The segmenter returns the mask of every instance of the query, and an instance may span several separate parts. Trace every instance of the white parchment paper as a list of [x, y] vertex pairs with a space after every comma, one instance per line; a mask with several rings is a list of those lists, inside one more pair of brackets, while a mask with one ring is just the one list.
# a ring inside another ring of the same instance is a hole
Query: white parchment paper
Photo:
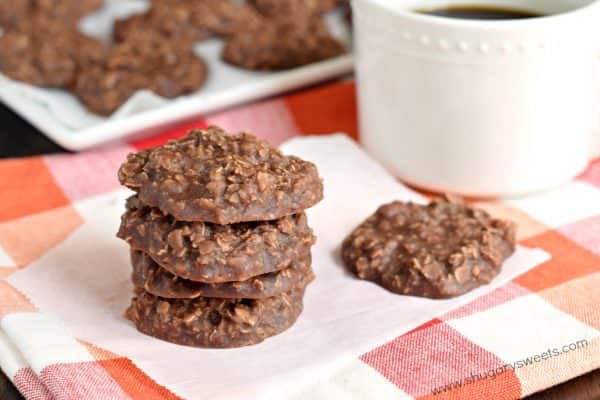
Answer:
[[304, 313], [291, 329], [258, 345], [239, 349], [217, 350], [196, 349], [167, 343], [141, 334], [122, 315], [132, 295], [127, 246], [114, 237], [128, 192], [123, 190], [85, 200], [74, 205], [86, 222], [64, 242], [27, 268], [10, 276], [7, 280], [22, 291], [44, 312], [55, 313], [75, 336], [129, 358], [159, 383], [185, 398], [235, 399], [278, 398], [316, 379], [328, 370], [400, 335], [433, 318], [489, 292], [549, 258], [544, 251], [520, 247], [505, 264], [502, 272], [491, 284], [452, 300], [432, 300], [393, 294], [372, 283], [358, 280], [345, 270], [339, 257], [339, 245], [346, 235], [381, 204], [397, 199], [423, 202], [423, 198], [399, 183], [348, 138], [342, 135], [296, 138], [282, 146], [284, 151], [315, 162], [324, 180], [325, 200], [308, 211], [310, 223], [319, 239], [313, 250], [313, 267], [318, 279], [306, 289]]

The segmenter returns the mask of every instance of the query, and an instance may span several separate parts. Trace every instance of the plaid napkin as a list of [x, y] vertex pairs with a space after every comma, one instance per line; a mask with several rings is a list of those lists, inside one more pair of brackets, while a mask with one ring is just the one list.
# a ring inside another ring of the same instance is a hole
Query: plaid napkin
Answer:
[[[552, 255], [552, 259], [486, 295], [350, 360], [332, 375], [294, 395], [298, 398], [375, 398], [379, 399], [418, 398], [518, 398], [600, 367], [600, 166], [599, 161], [577, 180], [545, 193], [524, 198], [489, 202], [473, 201], [495, 215], [512, 219], [519, 223], [520, 243], [526, 246], [542, 248]], [[51, 252], [81, 226], [86, 217], [83, 205], [119, 188], [113, 174], [127, 152], [163, 143], [168, 138], [180, 136], [190, 127], [212, 123], [231, 130], [246, 129], [260, 133], [276, 144], [299, 134], [344, 131], [356, 136], [356, 118], [353, 83], [326, 86], [221, 113], [176, 129], [156, 138], [76, 155], [57, 155], [0, 162], [0, 276], [6, 277]], [[59, 320], [51, 315], [39, 313], [28, 297], [6, 281], [0, 281], [0, 367], [26, 397], [43, 399], [118, 398], [168, 399], [179, 397], [151, 378], [152, 373], [124, 357], [85, 341], [73, 339]], [[77, 302], [77, 293], [64, 293], [73, 302]], [[20, 328], [29, 332], [26, 339], [19, 337]], [[46, 360], [33, 356], [46, 353]]]

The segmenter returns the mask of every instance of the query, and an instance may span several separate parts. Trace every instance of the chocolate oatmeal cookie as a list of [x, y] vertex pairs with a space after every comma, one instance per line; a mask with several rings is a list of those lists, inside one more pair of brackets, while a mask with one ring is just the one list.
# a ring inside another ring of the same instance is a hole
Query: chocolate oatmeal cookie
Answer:
[[44, 17], [64, 25], [67, 24], [73, 26], [84, 16], [100, 7], [103, 3], [103, 0], [0, 0], [0, 24], [4, 29], [16, 27], [22, 23], [26, 23], [29, 18]]
[[338, 56], [345, 52], [344, 46], [331, 35], [323, 21], [317, 17], [306, 18], [273, 20], [268, 25], [244, 27], [233, 33], [227, 41], [222, 53], [222, 59], [228, 63], [250, 70], [283, 70], [313, 63]]
[[144, 13], [132, 15], [127, 18], [116, 20], [113, 27], [113, 37], [116, 42], [120, 42], [126, 40], [129, 36], [138, 34], [142, 32], [158, 33], [168, 38], [182, 38], [187, 41], [199, 41], [210, 37], [214, 34], [205, 27], [197, 26], [193, 23], [190, 2], [176, 1], [163, 2], [154, 2], [150, 10]]
[[11, 28], [17, 26], [25, 18], [26, 18], [31, 11], [31, 0], [0, 0], [0, 26], [4, 29]]
[[131, 36], [125, 41], [115, 46], [102, 64], [82, 71], [77, 78], [74, 90], [79, 99], [92, 111], [101, 115], [109, 115], [124, 103], [138, 90], [148, 89], [163, 97], [172, 98], [197, 90], [204, 82], [207, 73], [205, 63], [193, 53], [190, 43], [180, 38], [176, 40], [167, 40], [164, 36], [153, 33], [142, 32]]
[[46, 17], [37, 16], [30, 19], [14, 28], [6, 30], [0, 37], [0, 71], [11, 78], [39, 86], [66, 88], [71, 86], [74, 82], [78, 73], [99, 63], [104, 59], [107, 51], [102, 44], [94, 39], [84, 36], [76, 29]]
[[489, 282], [500, 272], [503, 262], [515, 251], [516, 227], [510, 222], [491, 218], [485, 211], [467, 206], [455, 198], [446, 197], [434, 201], [427, 205], [420, 205], [395, 201], [381, 207], [345, 239], [342, 246], [342, 257], [345, 263], [359, 278], [375, 282], [395, 293], [433, 298], [448, 298], [460, 295]]
[[145, 13], [131, 16], [115, 22], [113, 34], [116, 41], [124, 41], [130, 34], [145, 31], [157, 32], [168, 37], [182, 37], [195, 41], [200, 41], [215, 36], [225, 36], [231, 34], [237, 27], [261, 24], [263, 20], [258, 12], [248, 5], [241, 5], [229, 0], [206, 0], [202, 1], [190, 0], [155, 0], [150, 10]]
[[259, 27], [268, 22], [252, 7], [244, 4], [239, 4], [230, 0], [209, 0], [196, 3], [192, 14], [192, 19], [195, 26], [203, 27], [218, 36], [228, 36], [236, 31], [245, 27]]
[[245, 346], [260, 343], [266, 338], [283, 332], [293, 324], [301, 313], [303, 306], [302, 302], [303, 288], [296, 288], [288, 292], [264, 299], [218, 299], [201, 297], [189, 300], [177, 300], [160, 298], [144, 292], [139, 293], [132, 299], [132, 303], [127, 312], [128, 317], [142, 333], [177, 344], [197, 347], [216, 348], [228, 348]]
[[317, 15], [328, 12], [336, 8], [340, 2], [339, 0], [249, 0], [249, 3], [253, 5], [261, 13], [270, 17], [287, 17], [297, 15], [298, 13], [309, 12], [310, 14]]
[[201, 221], [222, 224], [228, 224], [246, 221], [259, 221], [270, 220], [301, 212], [322, 200], [323, 188], [315, 165], [293, 156], [286, 156], [263, 141], [248, 133], [229, 135], [221, 129], [213, 126], [205, 130], [193, 130], [184, 137], [160, 147], [131, 154], [119, 170], [119, 179], [122, 184], [138, 192], [139, 198], [143, 203], [156, 207], [182, 221]]
[[33, 4], [35, 12], [43, 14], [48, 17], [67, 24], [76, 25], [82, 17], [100, 8], [103, 4], [103, 0], [30, 0]]
[[179, 13], [177, 9], [173, 9], [166, 12], [159, 12], [152, 9], [142, 14], [135, 14], [123, 19], [118, 19], [114, 22], [113, 29], [113, 40], [118, 43], [126, 40], [130, 35], [145, 32], [157, 33], [170, 39], [177, 38], [183, 38], [189, 41], [199, 41], [210, 37], [211, 33], [205, 30], [195, 30], [189, 23], [189, 15], [187, 12]]
[[310, 252], [298, 260], [294, 260], [289, 268], [279, 271], [257, 276], [244, 281], [220, 283], [206, 283], [190, 281], [179, 277], [162, 268], [143, 252], [131, 250], [131, 261], [133, 268], [132, 279], [134, 286], [156, 296], [177, 299], [190, 299], [199, 297], [260, 299], [274, 296], [300, 286], [304, 287], [314, 279], [314, 275], [310, 267], [311, 261]]
[[188, 280], [213, 283], [241, 281], [260, 275], [289, 268], [294, 262], [305, 258], [314, 242], [314, 237], [304, 213], [283, 217], [277, 220], [241, 223], [229, 225], [220, 225], [208, 223], [179, 221], [155, 208], [144, 205], [134, 196], [127, 200], [127, 211], [123, 214], [121, 225], [117, 236], [127, 241], [133, 249], [143, 251], [154, 259], [160, 266], [174, 274]]

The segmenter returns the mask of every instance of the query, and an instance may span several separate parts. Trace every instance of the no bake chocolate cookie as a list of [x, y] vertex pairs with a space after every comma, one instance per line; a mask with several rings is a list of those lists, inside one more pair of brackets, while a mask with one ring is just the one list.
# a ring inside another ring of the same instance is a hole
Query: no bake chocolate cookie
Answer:
[[103, 0], [0, 0], [0, 26], [5, 29], [15, 27], [23, 23], [27, 23], [29, 18], [35, 18], [39, 17], [48, 18], [58, 23], [74, 26], [82, 17], [98, 8], [103, 4]]
[[74, 82], [78, 73], [94, 66], [103, 61], [107, 51], [103, 45], [96, 40], [83, 35], [76, 29], [60, 22], [46, 17], [39, 16], [30, 18], [16, 27], [5, 31], [0, 37], [0, 71], [11, 78], [39, 86], [66, 88], [71, 86]]
[[328, 30], [325, 23], [318, 17], [302, 18], [296, 19], [287, 18], [271, 20], [269, 24], [255, 26], [251, 25], [242, 28], [233, 33], [227, 41], [222, 53], [222, 59], [233, 65], [252, 70], [283, 70], [313, 63], [338, 56], [345, 52], [345, 48]]
[[127, 210], [122, 217], [122, 222], [117, 236], [127, 241], [132, 248], [142, 251], [150, 256], [161, 266], [172, 273], [188, 280], [213, 283], [241, 281], [260, 275], [289, 268], [297, 261], [305, 258], [315, 240], [304, 213], [297, 214], [270, 221], [249, 222], [230, 225], [220, 225], [208, 223], [179, 221], [155, 208], [145, 206], [134, 196], [127, 201]]
[[156, 296], [177, 299], [191, 299], [199, 297], [260, 299], [274, 296], [300, 286], [304, 287], [314, 279], [314, 275], [310, 267], [311, 261], [310, 253], [298, 260], [293, 261], [291, 266], [283, 270], [257, 276], [244, 281], [220, 283], [210, 283], [196, 282], [180, 278], [158, 265], [147, 255], [143, 252], [131, 250], [131, 261], [133, 268], [132, 279], [134, 286]]
[[268, 23], [253, 7], [243, 4], [239, 4], [230, 0], [210, 0], [208, 1], [196, 2], [192, 14], [192, 22], [195, 26], [204, 28], [218, 36], [226, 36], [230, 35], [234, 32], [245, 27], [258, 27]]
[[447, 298], [457, 296], [490, 282], [500, 271], [503, 263], [515, 250], [516, 228], [513, 223], [492, 218], [485, 211], [467, 206], [457, 198], [446, 197], [434, 201], [427, 205], [421, 205], [396, 201], [381, 207], [346, 238], [342, 246], [342, 258], [349, 269], [362, 279], [373, 281], [395, 293], [434, 298]]
[[113, 34], [116, 41], [122, 41], [132, 34], [142, 31], [156, 32], [168, 37], [182, 37], [195, 41], [200, 41], [215, 36], [227, 36], [240, 27], [244, 26], [261, 24], [263, 20], [259, 13], [250, 6], [238, 4], [229, 0], [207, 0], [203, 1], [187, 0], [163, 0], [153, 2], [151, 9], [142, 14], [133, 15], [127, 18], [115, 22]]
[[295, 322], [303, 308], [302, 299], [304, 288], [296, 288], [288, 292], [264, 299], [221, 299], [201, 297], [189, 300], [176, 300], [157, 297], [142, 291], [137, 294], [127, 312], [127, 316], [134, 323], [138, 330], [148, 335], [178, 344], [197, 347], [220, 348], [240, 347], [260, 343], [266, 338], [282, 332]]
[[288, 17], [307, 12], [314, 15], [322, 14], [330, 11], [337, 7], [340, 2], [339, 0], [251, 0], [248, 2], [255, 7], [263, 14], [274, 18], [281, 17]]
[[193, 53], [190, 43], [180, 38], [176, 40], [168, 40], [159, 34], [144, 32], [135, 35], [129, 36], [127, 40], [114, 47], [102, 64], [84, 70], [77, 78], [74, 90], [79, 99], [92, 111], [101, 115], [109, 115], [124, 103], [138, 90], [148, 89], [163, 97], [171, 98], [197, 90], [204, 83], [207, 71], [204, 62]]
[[98, 9], [103, 5], [103, 0], [30, 0], [33, 4], [35, 12], [43, 14], [48, 17], [67, 24], [76, 25], [82, 17]]
[[120, 19], [115, 21], [113, 29], [113, 36], [116, 42], [125, 41], [127, 37], [144, 32], [157, 33], [168, 38], [181, 38], [187, 41], [200, 41], [212, 36], [212, 32], [205, 27], [194, 24], [192, 19], [191, 2], [175, 1], [155, 1], [152, 5], [151, 9], [144, 13], [132, 15], [124, 19]]
[[323, 195], [323, 188], [315, 165], [293, 156], [286, 156], [266, 142], [248, 133], [229, 135], [219, 127], [210, 127], [205, 130], [194, 130], [184, 137], [160, 147], [131, 154], [119, 170], [119, 179], [122, 184], [138, 192], [139, 199], [144, 203], [156, 207], [182, 221], [201, 221], [222, 224], [228, 224], [246, 221], [271, 220], [301, 212], [319, 202]]
[[30, 0], [0, 0], [0, 27], [6, 29], [14, 27], [20, 23], [31, 11], [31, 4]]

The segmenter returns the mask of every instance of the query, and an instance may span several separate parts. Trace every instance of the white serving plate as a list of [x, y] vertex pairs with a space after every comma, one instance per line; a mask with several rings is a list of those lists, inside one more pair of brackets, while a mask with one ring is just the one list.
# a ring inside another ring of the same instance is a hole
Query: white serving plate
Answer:
[[[349, 73], [353, 67], [353, 57], [350, 53], [337, 58], [282, 72], [260, 72], [248, 71], [228, 65], [220, 60], [220, 52], [223, 45], [223, 40], [214, 39], [195, 44], [195, 51], [203, 57], [209, 68], [209, 73], [206, 83], [198, 92], [171, 100], [162, 98], [148, 91], [140, 91], [108, 118], [98, 116], [89, 112], [74, 96], [64, 90], [40, 88], [12, 80], [0, 74], [0, 101], [10, 108], [55, 142], [70, 150], [80, 150], [111, 142], [147, 136], [178, 122], [242, 103], [255, 100]], [[109, 41], [112, 21], [130, 14], [143, 11], [147, 6], [146, 0], [107, 0], [104, 8], [85, 18], [80, 26], [83, 31], [104, 41]], [[351, 34], [340, 13], [333, 13], [327, 16], [327, 21], [334, 34], [351, 49]]]

